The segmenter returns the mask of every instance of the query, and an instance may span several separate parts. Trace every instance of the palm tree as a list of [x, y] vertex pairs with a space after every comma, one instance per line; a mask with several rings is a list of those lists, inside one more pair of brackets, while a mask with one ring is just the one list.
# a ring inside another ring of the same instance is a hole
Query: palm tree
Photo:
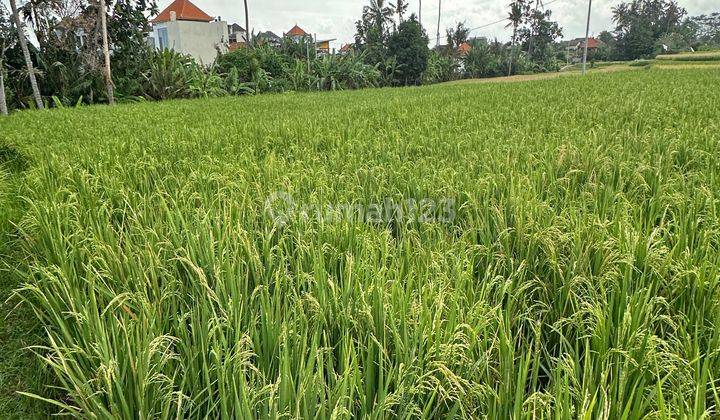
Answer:
[[16, 0], [9, 0], [12, 13], [12, 17], [18, 34], [18, 38], [26, 65], [35, 102], [39, 110], [44, 108], [40, 92], [35, 75], [35, 71], [28, 48], [22, 21], [20, 19], [17, 7]]
[[4, 76], [4, 70], [2, 67], [2, 60], [0, 60], [0, 115], [8, 115], [8, 109], [5, 95]]
[[245, 19], [246, 31], [246, 43], [248, 47], [252, 47], [252, 37], [249, 25], [249, 21], [248, 4], [247, 0], [244, 0]]
[[408, 7], [408, 3], [405, 2], [405, 0], [397, 0], [395, 6], [395, 10], [398, 16], [398, 22], [401, 23], [403, 22], [403, 16], [407, 11]]
[[533, 50], [533, 45], [535, 34], [536, 29], [538, 29], [539, 24], [539, 20], [538, 11], [539, 7], [544, 7], [543, 0], [536, 0], [535, 5], [534, 11], [531, 16], [532, 16], [530, 31], [530, 35], [528, 43], [528, 57], [532, 58]]
[[385, 3], [385, 0], [371, 0], [370, 5], [368, 8], [368, 14], [370, 18], [374, 23], [380, 34], [381, 38], [383, 38], [386, 25], [391, 25], [393, 22], [393, 18], [395, 11]]
[[109, 105], [115, 105], [114, 94], [114, 86], [112, 81], [110, 57], [109, 51], [107, 27], [106, 8], [105, 0], [98, 0], [101, 27], [104, 61], [104, 76], [107, 92], [108, 101]]
[[468, 42], [470, 31], [463, 22], [458, 22], [455, 28], [449, 28], [446, 33], [448, 46], [451, 50], [455, 51], [459, 48], [462, 43]]
[[[13, 47], [14, 43], [9, 43], [11, 36], [12, 28], [4, 26], [0, 28], [0, 39], [2, 39], [0, 47], [0, 115], [8, 115], [8, 107], [5, 93], [4, 78], [4, 62], [5, 52], [9, 49]], [[0, 4], [0, 18], [5, 16], [5, 8]]]
[[517, 34], [518, 27], [523, 17], [523, 0], [517, 0], [510, 4], [510, 11], [508, 19], [510, 22], [505, 28], [511, 27], [513, 28], [513, 32], [511, 40], [511, 50], [509, 56], [508, 76], [510, 76], [512, 72], [512, 67], [514, 55], [514, 50]]

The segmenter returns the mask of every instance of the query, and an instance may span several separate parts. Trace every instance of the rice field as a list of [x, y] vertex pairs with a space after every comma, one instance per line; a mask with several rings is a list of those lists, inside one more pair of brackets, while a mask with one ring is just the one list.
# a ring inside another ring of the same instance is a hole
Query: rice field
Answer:
[[9, 302], [28, 308], [42, 332], [31, 349], [49, 375], [40, 390], [19, 389], [18, 398], [43, 399], [49, 412], [87, 418], [415, 418], [566, 419], [717, 418], [720, 413], [720, 93], [718, 69], [653, 69], [502, 84], [459, 84], [414, 88], [212, 99], [18, 113], [0, 120], [0, 209], [4, 209], [7, 265], [19, 281]]
[[716, 61], [714, 62], [720, 61], [720, 51], [702, 51], [698, 52], [694, 52], [674, 54], [665, 54], [656, 56], [655, 60], [666, 61], [702, 61]]

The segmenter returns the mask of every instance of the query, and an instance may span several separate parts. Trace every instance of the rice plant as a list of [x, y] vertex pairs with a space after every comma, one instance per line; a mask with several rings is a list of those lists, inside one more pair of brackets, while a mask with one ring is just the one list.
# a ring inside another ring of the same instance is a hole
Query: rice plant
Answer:
[[[46, 330], [46, 340], [31, 349], [54, 374], [46, 394], [24, 394], [50, 401], [58, 413], [85, 418], [523, 418], [712, 418], [720, 415], [720, 121], [718, 111], [720, 74], [715, 70], [650, 70], [507, 84], [464, 84], [417, 88], [222, 98], [22, 113], [0, 120], [1, 142], [31, 158], [21, 193], [26, 211], [14, 219], [22, 279], [14, 298], [29, 306]], [[281, 224], [266, 210], [268, 198], [281, 191], [298, 203], [323, 207], [341, 202], [361, 206], [386, 200], [453, 198], [454, 218], [426, 223], [395, 216], [376, 222], [354, 218], [293, 217]]]

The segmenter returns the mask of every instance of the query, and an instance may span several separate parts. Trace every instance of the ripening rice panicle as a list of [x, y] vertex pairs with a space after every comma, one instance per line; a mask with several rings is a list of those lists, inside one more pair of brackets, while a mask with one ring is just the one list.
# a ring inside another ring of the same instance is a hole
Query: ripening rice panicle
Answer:
[[[18, 262], [24, 281], [16, 296], [33, 309], [47, 333], [35, 351], [52, 372], [55, 391], [40, 394], [55, 402], [54, 411], [86, 418], [479, 418], [695, 418], [720, 416], [720, 391], [720, 133], [718, 110], [720, 74], [714, 70], [650, 70], [509, 84], [468, 84], [405, 89], [199, 100], [17, 114], [0, 122], [6, 141], [33, 160], [23, 175], [23, 213], [15, 216]], [[391, 198], [409, 209], [406, 199], [452, 199], [454, 218], [427, 223], [396, 216], [376, 222], [347, 211]], [[268, 198], [288, 196], [307, 213], [281, 222], [267, 210]]]

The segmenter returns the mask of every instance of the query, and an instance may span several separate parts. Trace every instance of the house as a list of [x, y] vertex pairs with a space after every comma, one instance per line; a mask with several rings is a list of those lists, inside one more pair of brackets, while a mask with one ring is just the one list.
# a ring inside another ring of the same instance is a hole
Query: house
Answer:
[[149, 36], [149, 43], [159, 49], [171, 49], [182, 54], [191, 56], [200, 63], [209, 64], [213, 62], [219, 53], [226, 53], [229, 34], [228, 26], [226, 22], [213, 18], [199, 8], [189, 0], [176, 0], [151, 21], [152, 31]]
[[243, 44], [247, 42], [247, 31], [241, 26], [235, 23], [228, 26], [228, 42], [232, 44], [233, 43], [241, 43]]
[[330, 54], [331, 51], [330, 46], [330, 42], [335, 41], [335, 39], [329, 39], [325, 40], [315, 41], [315, 45], [317, 53], [322, 55], [325, 54]]
[[247, 33], [245, 29], [241, 26], [235, 23], [228, 26], [228, 51], [231, 52], [236, 50], [240, 48], [245, 48], [247, 44]]
[[254, 42], [260, 45], [267, 45], [275, 47], [279, 47], [282, 43], [282, 38], [273, 32], [271, 31], [264, 31], [266, 32], [261, 32], [254, 36]]
[[312, 36], [296, 24], [293, 28], [291, 28], [288, 32], [283, 34], [283, 38], [287, 38], [292, 40], [296, 42], [299, 42], [304, 39], [312, 39]]
[[85, 48], [88, 43], [88, 32], [92, 33], [92, 27], [88, 27], [87, 23], [93, 21], [82, 15], [77, 17], [66, 17], [60, 20], [54, 27], [53, 31], [59, 43], [70, 42], [74, 43], [75, 51], [78, 52]]
[[[569, 62], [577, 63], [581, 61], [584, 54], [585, 44], [585, 37], [581, 38], [577, 38], [566, 42], [567, 53]], [[591, 55], [599, 49], [602, 46], [603, 42], [598, 39], [593, 37], [588, 37], [588, 54]]]
[[[571, 50], [584, 50], [585, 44], [585, 38], [577, 38], [568, 42], [568, 48]], [[603, 42], [593, 37], [588, 37], [588, 51], [595, 51], [599, 48], [602, 43]]]
[[330, 43], [336, 39], [332, 39], [316, 40], [314, 36], [310, 34], [296, 24], [296, 25], [287, 32], [283, 34], [283, 38], [291, 40], [295, 42], [300, 42], [304, 40], [308, 42], [313, 42], [315, 46], [317, 54], [329, 54], [331, 51]]

